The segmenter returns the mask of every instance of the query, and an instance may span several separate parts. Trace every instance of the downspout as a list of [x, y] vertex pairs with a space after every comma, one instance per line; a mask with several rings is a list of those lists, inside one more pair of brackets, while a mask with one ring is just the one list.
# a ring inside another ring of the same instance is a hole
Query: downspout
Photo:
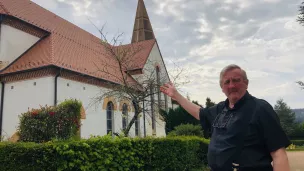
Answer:
[[54, 106], [58, 105], [57, 104], [57, 90], [58, 84], [57, 86], [58, 80], [58, 78], [60, 75], [61, 68], [60, 71], [56, 74], [55, 79], [55, 83], [54, 88], [55, 86], [54, 97]]
[[[0, 141], [2, 141], [2, 130], [3, 114], [3, 107], [4, 101], [3, 103], [4, 99], [4, 88], [5, 84], [2, 80], [1, 82], [1, 86], [2, 84], [1, 91], [1, 99], [0, 114]], [[2, 21], [4, 17], [3, 15], [0, 15], [0, 32], [1, 34], [1, 29]], [[1, 36], [0, 38], [1, 40]]]
[[2, 129], [3, 115], [3, 111], [4, 97], [5, 84], [2, 80], [1, 85], [2, 83], [1, 92], [1, 101], [0, 116], [0, 140], [1, 142], [2, 133]]
[[144, 106], [144, 102], [146, 101], [143, 101], [143, 114], [144, 128], [144, 137], [146, 137], [146, 127], [145, 116], [145, 112], [144, 108], [145, 110]]

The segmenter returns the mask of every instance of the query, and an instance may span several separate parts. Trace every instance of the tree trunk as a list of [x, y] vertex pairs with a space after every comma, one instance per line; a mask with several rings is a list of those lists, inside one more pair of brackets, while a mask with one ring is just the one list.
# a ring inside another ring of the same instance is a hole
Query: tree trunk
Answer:
[[129, 132], [136, 119], [137, 119], [140, 112], [139, 111], [139, 102], [136, 100], [132, 100], [132, 103], [135, 110], [134, 116], [132, 118], [127, 127], [123, 132], [124, 132], [124, 135], [126, 138], [129, 134]]

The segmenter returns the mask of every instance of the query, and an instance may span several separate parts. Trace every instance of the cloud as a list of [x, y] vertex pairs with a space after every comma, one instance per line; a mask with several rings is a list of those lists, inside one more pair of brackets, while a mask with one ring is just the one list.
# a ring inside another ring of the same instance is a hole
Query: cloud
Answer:
[[186, 1], [184, 0], [177, 0], [179, 1], [173, 0], [153, 0], [154, 3], [158, 5], [158, 6], [155, 11], [156, 14], [164, 16], [166, 15], [170, 15], [174, 17], [177, 20], [183, 21], [185, 20], [183, 12], [183, 8], [184, 10], [186, 7]]
[[[188, 76], [183, 78], [192, 81], [181, 89], [184, 94], [188, 93], [193, 100], [198, 100], [202, 105], [205, 101], [206, 97], [210, 97], [213, 101], [217, 102], [226, 99], [218, 84], [219, 74], [223, 67], [232, 63], [238, 64], [246, 70], [250, 81], [249, 90], [252, 94], [265, 99], [274, 105], [278, 98], [282, 98], [293, 108], [304, 107], [300, 101], [304, 101], [303, 90], [300, 90], [295, 82], [302, 79], [303, 81], [304, 65], [303, 55], [304, 51], [304, 27], [296, 22], [299, 4], [301, 0], [209, 0], [155, 0], [149, 1], [145, 0], [145, 4], [161, 51], [168, 70], [174, 70], [173, 62], [186, 69]], [[87, 17], [100, 27], [106, 22], [106, 30], [111, 36], [119, 31], [125, 33], [124, 43], [129, 43], [133, 27], [137, 0], [124, 1], [110, 0], [52, 0], [42, 3], [42, 0], [32, 0], [35, 2], [90, 32], [98, 36], [97, 30], [88, 22]]]

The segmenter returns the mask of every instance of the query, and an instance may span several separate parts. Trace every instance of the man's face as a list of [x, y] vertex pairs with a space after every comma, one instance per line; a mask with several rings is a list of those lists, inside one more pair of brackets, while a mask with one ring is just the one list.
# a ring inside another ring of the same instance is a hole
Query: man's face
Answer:
[[242, 73], [243, 72], [239, 69], [232, 69], [234, 70], [227, 71], [223, 76], [221, 84], [222, 91], [223, 91], [229, 100], [230, 102], [234, 103], [236, 102], [243, 97], [244, 93], [245, 94], [248, 87], [248, 81], [244, 80]]

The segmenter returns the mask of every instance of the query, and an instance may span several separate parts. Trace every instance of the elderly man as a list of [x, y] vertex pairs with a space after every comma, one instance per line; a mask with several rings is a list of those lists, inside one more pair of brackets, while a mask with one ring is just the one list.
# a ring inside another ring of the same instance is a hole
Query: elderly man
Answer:
[[220, 74], [220, 86], [227, 99], [210, 108], [204, 108], [192, 103], [182, 96], [170, 82], [160, 87], [162, 92], [166, 94], [175, 100], [196, 119], [200, 120], [202, 127], [206, 133], [210, 133], [211, 137], [208, 152], [208, 164], [213, 171], [226, 171], [231, 170], [254, 171], [290, 171], [287, 155], [285, 149], [290, 143], [280, 124], [278, 116], [269, 103], [263, 100], [250, 95], [247, 89], [249, 81], [245, 71], [237, 65], [229, 65], [222, 70]]

